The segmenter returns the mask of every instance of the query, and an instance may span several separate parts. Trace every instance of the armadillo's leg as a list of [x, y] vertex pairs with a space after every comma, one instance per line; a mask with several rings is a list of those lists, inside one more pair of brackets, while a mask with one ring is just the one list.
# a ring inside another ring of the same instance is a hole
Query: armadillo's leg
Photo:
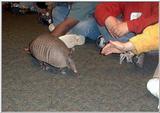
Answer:
[[45, 69], [44, 66], [44, 62], [41, 62], [40, 60], [40, 65], [43, 70]]
[[49, 68], [49, 66], [44, 62], [40, 62], [41, 68], [44, 70], [48, 70]]
[[64, 68], [60, 68], [60, 72], [64, 75], [66, 74], [66, 70]]
[[67, 60], [68, 68], [71, 68], [76, 74], [77, 72], [77, 71], [74, 61], [69, 57]]
[[75, 50], [75, 47], [71, 48], [71, 52], [72, 54]]

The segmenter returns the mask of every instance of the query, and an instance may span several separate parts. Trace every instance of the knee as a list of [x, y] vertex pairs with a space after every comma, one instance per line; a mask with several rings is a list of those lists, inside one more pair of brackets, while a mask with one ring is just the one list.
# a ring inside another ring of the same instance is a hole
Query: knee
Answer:
[[98, 25], [95, 19], [91, 17], [85, 20], [80, 21], [78, 25], [77, 23], [77, 27], [82, 27], [86, 29], [88, 28], [92, 29], [90, 28], [95, 29], [95, 28], [98, 29]]

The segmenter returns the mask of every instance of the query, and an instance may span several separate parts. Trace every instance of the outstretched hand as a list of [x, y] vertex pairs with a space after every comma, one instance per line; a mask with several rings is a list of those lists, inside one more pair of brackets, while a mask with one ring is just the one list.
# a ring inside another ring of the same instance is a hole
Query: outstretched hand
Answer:
[[124, 48], [124, 43], [117, 41], [111, 41], [102, 49], [101, 54], [108, 55], [114, 53], [122, 53], [123, 52], [125, 47]]
[[108, 55], [114, 53], [120, 53], [128, 51], [135, 49], [134, 45], [130, 42], [124, 42], [114, 41], [110, 41], [109, 44], [105, 45], [106, 46], [102, 49], [101, 54]]

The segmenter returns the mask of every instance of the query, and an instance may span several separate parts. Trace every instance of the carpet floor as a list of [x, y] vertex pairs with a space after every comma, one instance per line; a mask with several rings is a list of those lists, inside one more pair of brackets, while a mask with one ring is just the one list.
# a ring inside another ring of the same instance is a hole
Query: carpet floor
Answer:
[[158, 111], [157, 107], [158, 103], [158, 99], [151, 95], [149, 91], [146, 88], [147, 81], [152, 77], [158, 61], [158, 56], [146, 54], [145, 58], [144, 67], [143, 69], [136, 68], [133, 64], [129, 64], [124, 62], [120, 66], [119, 61], [119, 55], [115, 55], [103, 56], [99, 54], [99, 52], [94, 43], [87, 43], [83, 45], [75, 47], [75, 51], [73, 54], [73, 58], [76, 64], [79, 75], [76, 75], [69, 71], [65, 74], [53, 71], [54, 70], [45, 71], [41, 69], [39, 64], [33, 59], [31, 55], [27, 54], [24, 50], [25, 47], [27, 47], [31, 40], [35, 39], [39, 35], [43, 33], [48, 32], [48, 27], [38, 23], [37, 19], [37, 15], [33, 14], [21, 15], [15, 15], [8, 12], [3, 12], [2, 17], [2, 111], [98, 111], [102, 112], [119, 111], [150, 111], [154, 112]]

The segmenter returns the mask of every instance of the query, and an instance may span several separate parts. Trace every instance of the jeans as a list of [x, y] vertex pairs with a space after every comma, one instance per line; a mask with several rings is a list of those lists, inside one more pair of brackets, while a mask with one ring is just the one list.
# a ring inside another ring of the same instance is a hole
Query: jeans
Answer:
[[[97, 38], [100, 34], [98, 27], [98, 26], [95, 19], [92, 17], [91, 17], [86, 20], [81, 21], [70, 30], [69, 33], [71, 33], [79, 35], [83, 35], [83, 36], [93, 40], [96, 40]], [[66, 6], [64, 5], [62, 6], [57, 6], [53, 9], [52, 13], [52, 17], [53, 23], [55, 26], [62, 22], [63, 20], [64, 22], [64, 19], [68, 16], [70, 9], [66, 4]]]
[[104, 37], [106, 42], [110, 41], [108, 40], [116, 41], [125, 42], [129, 41], [129, 39], [133, 37], [134, 35], [135, 37], [135, 33], [130, 32], [127, 34], [119, 38], [115, 38], [111, 36], [108, 30], [104, 27], [98, 26], [99, 30]]

